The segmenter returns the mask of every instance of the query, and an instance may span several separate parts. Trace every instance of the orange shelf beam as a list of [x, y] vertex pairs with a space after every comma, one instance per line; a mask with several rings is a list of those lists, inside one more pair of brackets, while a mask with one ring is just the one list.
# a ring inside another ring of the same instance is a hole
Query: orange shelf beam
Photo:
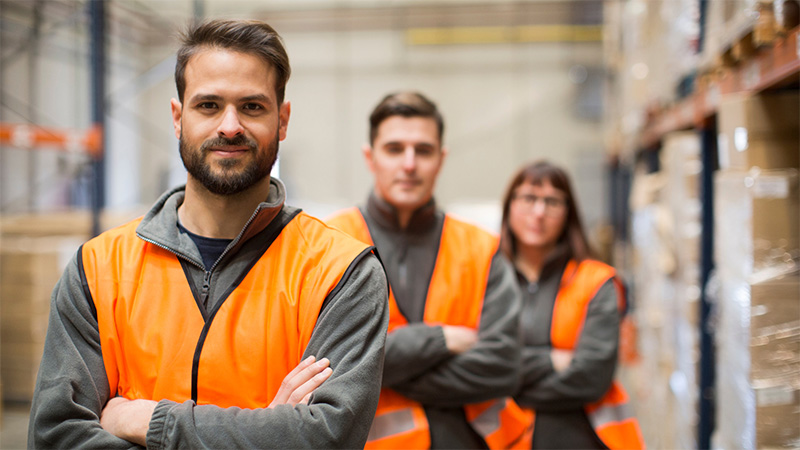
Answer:
[[798, 40], [799, 26], [783, 37], [777, 40], [772, 46], [761, 49], [754, 57], [735, 66], [724, 69], [718, 80], [702, 85], [698, 84], [692, 94], [666, 110], [658, 113], [655, 119], [644, 128], [640, 141], [641, 148], [647, 148], [656, 144], [664, 134], [673, 131], [702, 127], [704, 120], [716, 114], [721, 96], [735, 93], [746, 92], [755, 93], [794, 82], [800, 81], [800, 44]]
[[20, 148], [31, 149], [44, 148], [71, 153], [86, 153], [96, 159], [102, 155], [103, 131], [98, 125], [86, 130], [56, 129], [24, 124], [0, 123], [0, 144], [8, 145]]

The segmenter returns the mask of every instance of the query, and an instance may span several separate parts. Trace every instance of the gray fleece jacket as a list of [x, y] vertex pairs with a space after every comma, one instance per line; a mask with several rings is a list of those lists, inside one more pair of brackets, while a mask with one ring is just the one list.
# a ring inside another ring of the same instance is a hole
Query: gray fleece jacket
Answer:
[[543, 269], [538, 282], [530, 282], [521, 273], [517, 273], [518, 281], [523, 289], [523, 305], [521, 314], [523, 383], [515, 399], [519, 404], [536, 410], [536, 421], [534, 427], [533, 448], [551, 449], [560, 448], [606, 448], [589, 423], [584, 408], [587, 404], [597, 401], [608, 391], [613, 381], [617, 358], [620, 315], [618, 307], [618, 291], [613, 281], [607, 281], [590, 300], [571, 364], [568, 369], [558, 372], [553, 367], [550, 354], [552, 348], [550, 340], [553, 309], [567, 261], [566, 257], [559, 257], [547, 264]]
[[442, 326], [424, 323], [423, 319], [428, 290], [439, 249], [445, 216], [433, 200], [415, 212], [406, 228], [401, 228], [397, 222], [396, 209], [372, 193], [365, 207], [360, 208], [383, 262], [399, 308], [410, 324], [390, 333], [387, 337], [383, 385], [423, 404], [429, 422], [432, 449], [471, 448], [486, 448], [486, 443], [467, 423], [462, 405], [513, 395], [519, 383], [520, 350], [518, 330], [521, 297], [512, 266], [499, 251], [492, 258], [480, 318], [477, 343], [468, 351], [454, 356], [447, 350]]
[[[151, 418], [147, 439], [147, 448], [363, 448], [375, 412], [381, 384], [385, 338], [388, 324], [387, 283], [383, 269], [375, 256], [368, 253], [353, 261], [336, 289], [325, 299], [304, 356], [326, 357], [331, 361], [332, 375], [313, 395], [308, 405], [281, 406], [271, 409], [222, 408], [212, 405], [197, 405], [191, 401], [179, 402], [160, 400]], [[103, 363], [97, 320], [90, 301], [82, 287], [80, 258], [76, 254], [53, 291], [48, 332], [31, 409], [28, 448], [129, 448], [137, 446], [112, 435], [101, 429], [99, 419], [103, 407], [109, 399], [109, 385]], [[139, 237], [174, 252], [180, 259], [199, 308], [209, 310], [224, 298], [227, 288], [246, 271], [278, 233], [300, 210], [284, 205], [285, 190], [280, 181], [272, 179], [268, 200], [259, 205], [246, 225], [212, 267], [205, 270], [200, 254], [191, 238], [178, 230], [177, 208], [184, 199], [184, 187], [178, 188], [162, 196], [136, 229]]]

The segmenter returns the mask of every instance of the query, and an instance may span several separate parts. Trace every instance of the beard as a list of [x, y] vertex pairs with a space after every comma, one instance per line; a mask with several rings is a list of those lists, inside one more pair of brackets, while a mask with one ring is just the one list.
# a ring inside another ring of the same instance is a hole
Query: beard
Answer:
[[[278, 155], [279, 145], [278, 135], [265, 151], [262, 151], [256, 141], [243, 135], [239, 135], [233, 138], [220, 137], [204, 141], [199, 148], [190, 146], [181, 135], [179, 142], [180, 155], [187, 172], [196, 179], [209, 191], [218, 195], [228, 196], [237, 194], [248, 189], [269, 175]], [[207, 161], [209, 149], [218, 146], [246, 146], [255, 157], [255, 161], [244, 167], [240, 167], [245, 163], [235, 159], [224, 159], [219, 162], [219, 169], [215, 172]]]

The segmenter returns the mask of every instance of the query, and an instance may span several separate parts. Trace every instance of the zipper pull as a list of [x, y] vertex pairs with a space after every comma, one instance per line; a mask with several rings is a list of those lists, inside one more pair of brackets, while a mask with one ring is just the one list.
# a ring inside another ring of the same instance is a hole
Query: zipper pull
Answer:
[[203, 307], [208, 307], [207, 303], [209, 290], [210, 287], [211, 271], [205, 271], [202, 289], [201, 294]]

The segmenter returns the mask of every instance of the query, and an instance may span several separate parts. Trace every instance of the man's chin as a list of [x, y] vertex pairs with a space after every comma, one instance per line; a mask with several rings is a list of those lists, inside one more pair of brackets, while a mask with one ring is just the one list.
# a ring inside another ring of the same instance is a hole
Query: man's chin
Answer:
[[415, 210], [423, 206], [428, 202], [419, 195], [405, 195], [401, 194], [399, 195], [393, 195], [391, 199], [388, 199], [389, 203], [399, 209]]

